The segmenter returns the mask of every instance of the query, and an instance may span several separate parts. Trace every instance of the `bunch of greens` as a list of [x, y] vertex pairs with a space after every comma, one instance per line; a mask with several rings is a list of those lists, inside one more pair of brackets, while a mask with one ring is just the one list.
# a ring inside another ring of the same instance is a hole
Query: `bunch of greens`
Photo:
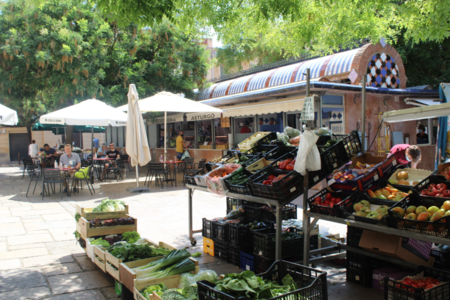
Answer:
[[163, 300], [195, 300], [199, 299], [198, 294], [197, 287], [190, 286], [182, 289], [171, 289], [167, 290], [162, 293], [161, 298]]
[[147, 244], [132, 244], [124, 242], [117, 242], [107, 248], [107, 251], [116, 258], [121, 259], [125, 262], [133, 261], [152, 257], [156, 256], [152, 248]]
[[94, 212], [108, 212], [121, 211], [125, 211], [125, 203], [124, 201], [109, 199], [104, 199], [101, 204], [100, 204], [91, 211]]
[[136, 273], [136, 277], [138, 282], [170, 276], [192, 271], [196, 270], [195, 269], [195, 263], [189, 258], [191, 254], [184, 249], [182, 250], [172, 250], [168, 255], [161, 259], [156, 261], [150, 262], [149, 264], [139, 267], [133, 269]]
[[98, 245], [103, 247], [106, 248], [110, 247], [110, 243], [106, 240], [104, 240], [100, 237], [101, 238], [96, 239], [91, 242], [91, 245]]
[[164, 283], [160, 283], [160, 284], [149, 286], [142, 290], [141, 293], [145, 298], [146, 299], [150, 299], [150, 297], [153, 293], [154, 292], [159, 296], [161, 296], [167, 289], [166, 285]]
[[75, 219], [77, 223], [81, 217], [81, 216], [78, 212], [75, 214]]
[[288, 293], [297, 289], [297, 285], [289, 274], [282, 279], [282, 286], [275, 281], [265, 280], [257, 276], [252, 271], [245, 271], [239, 274], [237, 273], [228, 274], [221, 280], [217, 284], [215, 287], [216, 290], [223, 292], [237, 298], [241, 297], [245, 297], [249, 299], [267, 299]]
[[139, 234], [135, 231], [130, 231], [132, 232], [126, 232], [122, 234], [122, 240], [123, 240], [129, 243], [135, 243], [141, 238]]

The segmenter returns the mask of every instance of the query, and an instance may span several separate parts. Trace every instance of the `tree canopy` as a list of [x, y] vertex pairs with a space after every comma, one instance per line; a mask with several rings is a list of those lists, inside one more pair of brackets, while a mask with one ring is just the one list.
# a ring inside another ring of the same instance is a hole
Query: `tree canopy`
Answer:
[[330, 51], [356, 46], [364, 37], [376, 43], [383, 37], [392, 43], [396, 40], [401, 31], [406, 41], [415, 43], [431, 41], [441, 41], [450, 36], [450, 7], [447, 1], [433, 0], [394, 1], [390, 0], [302, 0], [222, 0], [218, 1], [202, 0], [121, 0], [118, 5], [110, 1], [98, 0], [98, 6], [118, 20], [129, 20], [130, 18], [142, 25], [151, 25], [150, 20], [156, 20], [162, 12], [186, 30], [196, 31], [200, 28], [213, 28], [224, 44], [254, 47], [257, 40], [263, 36], [270, 47], [287, 56], [299, 55], [303, 50], [316, 51]]

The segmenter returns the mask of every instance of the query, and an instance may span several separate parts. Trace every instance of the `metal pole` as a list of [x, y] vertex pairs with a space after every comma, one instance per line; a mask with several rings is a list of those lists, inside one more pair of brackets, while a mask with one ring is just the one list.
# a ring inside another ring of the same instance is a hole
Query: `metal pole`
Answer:
[[193, 224], [192, 219], [193, 221], [192, 210], [192, 198], [193, 190], [189, 188], [188, 191], [188, 207], [189, 221], [188, 219], [189, 225], [188, 223], [189, 231], [189, 238], [192, 242], [193, 236]]
[[310, 238], [310, 232], [309, 228], [310, 220], [306, 213], [308, 208], [307, 206], [308, 192], [308, 170], [306, 170], [306, 173], [304, 177], [304, 182], [303, 187], [304, 185], [303, 198], [303, 233], [304, 237], [303, 254], [303, 263], [305, 266], [309, 266], [309, 260]]
[[94, 126], [92, 126], [91, 129], [91, 162], [92, 160], [91, 168], [93, 167], [94, 163], [93, 161], [94, 157], [94, 147], [93, 140]]
[[310, 95], [310, 69], [308, 69], [310, 68], [306, 69], [306, 96], [309, 97]]
[[199, 148], [198, 137], [198, 121], [194, 121], [194, 148], [197, 149]]
[[[164, 162], [166, 162], [166, 158], [167, 148], [166, 150], [167, 142], [167, 135], [168, 131], [167, 124], [167, 111], [165, 111], [164, 114]], [[165, 165], [164, 166], [165, 168]]]
[[281, 260], [282, 258], [282, 246], [281, 248], [282, 240], [281, 242], [282, 234], [282, 214], [283, 206], [281, 205], [277, 205], [276, 208], [276, 255], [275, 259], [277, 260]]
[[322, 123], [322, 106], [323, 92], [320, 96], [319, 100], [318, 115], [319, 125], [318, 123], [318, 128], [322, 128], [323, 124]]
[[211, 146], [212, 149], [216, 149], [215, 131], [215, 119], [212, 119], [211, 122], [211, 137], [212, 141]]
[[366, 78], [367, 78], [364, 74], [362, 84], [363, 82], [362, 89], [362, 117], [361, 122], [362, 120], [361, 133], [361, 137], [362, 151], [365, 152], [365, 119], [366, 101]]

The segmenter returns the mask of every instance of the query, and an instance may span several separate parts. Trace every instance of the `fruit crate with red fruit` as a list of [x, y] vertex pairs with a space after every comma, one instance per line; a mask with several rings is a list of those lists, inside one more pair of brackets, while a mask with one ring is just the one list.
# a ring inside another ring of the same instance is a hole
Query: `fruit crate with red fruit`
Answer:
[[[356, 169], [344, 170], [336, 171], [333, 175], [329, 177], [330, 179], [329, 183], [333, 189], [337, 189], [345, 191], [359, 192], [363, 192], [377, 185], [380, 181], [380, 177], [376, 168], [374, 168], [367, 170], [360, 170]], [[332, 183], [330, 184], [330, 180]]]
[[303, 176], [295, 171], [293, 169], [293, 165], [292, 163], [297, 155], [291, 152], [284, 155], [272, 163], [268, 166], [249, 177], [249, 181], [251, 186], [252, 194], [259, 197], [273, 199], [283, 203], [288, 203], [303, 193]]
[[413, 192], [388, 210], [389, 218], [389, 226], [395, 228], [439, 237], [450, 238], [450, 214], [443, 213], [444, 209], [443, 210], [444, 199], [433, 199], [423, 198]]
[[410, 299], [415, 300], [441, 300], [450, 299], [450, 273], [447, 271], [429, 268], [420, 266], [415, 273], [400, 280], [393, 280], [388, 277], [384, 277], [384, 285], [385, 299], [388, 300]]
[[[421, 195], [422, 197], [432, 199], [450, 199], [450, 182], [443, 181], [441, 176], [431, 175], [422, 181], [413, 188], [413, 191]], [[450, 210], [450, 206], [449, 208], [446, 210]]]
[[342, 207], [349, 206], [353, 206], [354, 201], [358, 197], [358, 193], [334, 192], [330, 192], [327, 188], [322, 190], [308, 199], [308, 204], [311, 212], [327, 215], [329, 216], [344, 217]]

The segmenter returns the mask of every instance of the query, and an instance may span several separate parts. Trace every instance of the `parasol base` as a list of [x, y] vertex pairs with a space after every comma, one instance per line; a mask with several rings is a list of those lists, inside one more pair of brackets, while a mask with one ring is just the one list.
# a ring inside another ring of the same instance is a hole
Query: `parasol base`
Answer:
[[127, 188], [126, 190], [133, 193], [146, 193], [151, 191], [149, 190], [151, 189], [142, 187], [138, 187], [136, 188]]

